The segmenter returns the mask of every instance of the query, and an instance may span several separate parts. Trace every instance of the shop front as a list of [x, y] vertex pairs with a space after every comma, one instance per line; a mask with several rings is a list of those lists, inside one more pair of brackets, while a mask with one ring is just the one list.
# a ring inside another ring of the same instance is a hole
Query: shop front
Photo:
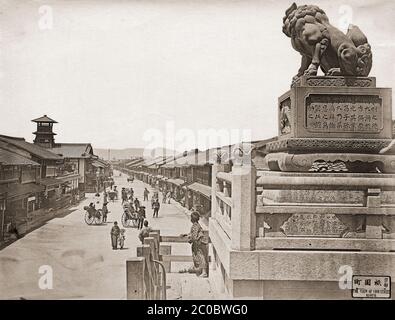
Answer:
[[211, 214], [211, 187], [197, 182], [195, 182], [187, 186], [187, 200], [186, 207], [190, 210], [194, 210], [198, 211], [200, 215], [203, 219], [208, 221]]

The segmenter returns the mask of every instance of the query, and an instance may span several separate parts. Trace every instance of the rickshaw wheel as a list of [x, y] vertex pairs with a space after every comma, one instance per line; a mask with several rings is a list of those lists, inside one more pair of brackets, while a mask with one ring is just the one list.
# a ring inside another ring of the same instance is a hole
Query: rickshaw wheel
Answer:
[[99, 209], [97, 212], [97, 214], [94, 219], [95, 219], [95, 224], [102, 224], [103, 218], [102, 210]]
[[92, 216], [89, 217], [89, 213], [87, 211], [85, 214], [85, 222], [89, 225], [91, 225], [94, 221], [94, 217]]
[[126, 213], [123, 213], [121, 220], [121, 222], [124, 228], [125, 227], [129, 227], [129, 223], [130, 223], [129, 219], [127, 219], [127, 217]]

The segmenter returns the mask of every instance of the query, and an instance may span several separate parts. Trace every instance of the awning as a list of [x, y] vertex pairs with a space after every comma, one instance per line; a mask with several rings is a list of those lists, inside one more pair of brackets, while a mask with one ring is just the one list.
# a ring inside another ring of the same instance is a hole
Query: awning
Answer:
[[40, 184], [46, 187], [49, 187], [58, 185], [62, 184], [63, 181], [61, 179], [53, 178], [43, 178], [45, 179], [41, 179]]
[[10, 199], [25, 195], [27, 195], [44, 191], [44, 187], [36, 184], [34, 183], [27, 183], [25, 184], [14, 184], [7, 186], [0, 186], [0, 194], [5, 193], [7, 193], [7, 199]]
[[80, 176], [77, 172], [76, 174], [72, 174], [64, 176], [57, 177], [55, 178], [53, 177], [49, 178], [41, 179], [40, 184], [44, 186], [47, 190], [53, 187], [59, 186], [64, 184], [65, 185], [74, 180], [79, 178]]
[[167, 182], [169, 182], [177, 186], [181, 186], [185, 184], [186, 182], [182, 179], [168, 179]]
[[77, 172], [76, 174], [71, 174], [66, 176], [62, 176], [57, 179], [59, 179], [63, 182], [66, 182], [74, 180], [81, 177], [80, 176]]
[[93, 160], [92, 163], [93, 166], [97, 168], [105, 168], [106, 166], [100, 162], [95, 160]]
[[211, 187], [206, 185], [200, 184], [202, 183], [195, 182], [188, 186], [187, 188], [195, 192], [197, 192], [201, 194], [207, 198], [210, 199], [211, 197]]

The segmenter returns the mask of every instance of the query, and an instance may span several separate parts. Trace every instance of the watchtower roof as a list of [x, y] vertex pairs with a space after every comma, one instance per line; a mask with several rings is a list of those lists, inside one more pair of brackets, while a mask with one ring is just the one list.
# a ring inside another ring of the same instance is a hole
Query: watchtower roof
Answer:
[[36, 119], [30, 120], [33, 122], [40, 123], [38, 122], [51, 123], [58, 123], [58, 122], [50, 118], [46, 115], [45, 115], [41, 117]]

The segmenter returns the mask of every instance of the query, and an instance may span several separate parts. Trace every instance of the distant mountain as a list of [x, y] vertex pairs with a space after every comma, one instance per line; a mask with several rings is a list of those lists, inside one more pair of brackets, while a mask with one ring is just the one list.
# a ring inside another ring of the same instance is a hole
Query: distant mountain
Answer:
[[110, 160], [114, 160], [129, 159], [133, 158], [146, 156], [148, 158], [154, 158], [161, 155], [166, 154], [166, 156], [174, 155], [176, 151], [161, 148], [149, 149], [139, 148], [111, 149], [94, 148], [94, 154], [103, 159], [108, 160], [110, 155]]

